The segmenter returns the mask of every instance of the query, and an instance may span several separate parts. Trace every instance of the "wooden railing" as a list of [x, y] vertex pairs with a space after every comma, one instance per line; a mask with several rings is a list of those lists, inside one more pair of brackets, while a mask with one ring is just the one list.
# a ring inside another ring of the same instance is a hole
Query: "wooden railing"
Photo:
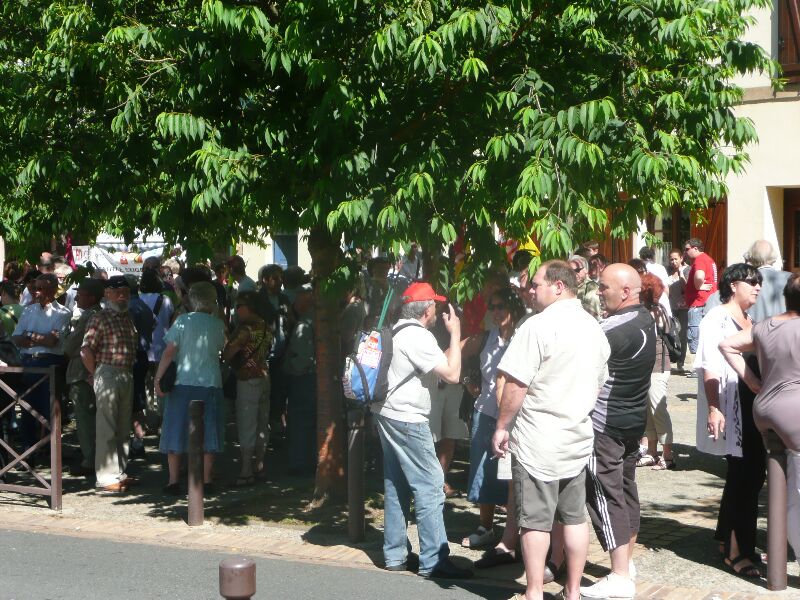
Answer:
[[[20, 466], [32, 475], [38, 485], [17, 485], [0, 481], [0, 491], [47, 496], [51, 509], [60, 511], [62, 507], [62, 466], [61, 443], [61, 411], [60, 400], [56, 393], [56, 366], [45, 368], [23, 367], [0, 367], [0, 374], [41, 375], [29, 387], [20, 393], [0, 379], [0, 393], [6, 393], [12, 401], [0, 411], [0, 419], [18, 406], [29, 414], [47, 433], [30, 447], [20, 453], [14, 450], [8, 442], [0, 438], [0, 446], [10, 458], [8, 463], [0, 469], [0, 477], [4, 477], [14, 468]], [[32, 391], [49, 381], [50, 414], [46, 417], [35, 410], [26, 399]], [[50, 476], [49, 481], [27, 461], [33, 454], [50, 444]]]

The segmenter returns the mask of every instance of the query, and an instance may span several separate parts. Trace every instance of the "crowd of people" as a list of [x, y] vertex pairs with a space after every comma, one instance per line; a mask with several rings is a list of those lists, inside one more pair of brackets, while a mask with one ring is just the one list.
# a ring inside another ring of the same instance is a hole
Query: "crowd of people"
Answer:
[[[214, 266], [181, 264], [175, 259], [146, 258], [140, 274], [112, 275], [99, 268], [81, 278], [70, 278], [71, 268], [63, 258], [44, 253], [36, 266], [7, 262], [0, 290], [2, 295], [0, 339], [15, 346], [17, 354], [2, 356], [7, 365], [29, 367], [57, 367], [54, 385], [68, 421], [73, 415], [81, 459], [70, 467], [71, 474], [93, 480], [98, 492], [122, 494], [138, 482], [128, 474], [128, 461], [147, 458], [143, 440], [148, 433], [158, 435], [158, 448], [166, 457], [168, 474], [163, 493], [174, 496], [183, 494], [181, 462], [186, 453], [190, 402], [204, 401], [204, 479], [206, 496], [215, 494], [220, 484], [243, 488], [264, 480], [271, 470], [265, 459], [272, 429], [284, 437], [289, 448], [288, 471], [299, 474], [313, 473], [316, 463], [315, 430], [316, 389], [312, 291], [309, 275], [300, 268], [268, 265], [260, 269], [258, 283], [246, 275], [244, 258], [236, 255]], [[6, 411], [0, 425], [5, 438], [17, 436], [24, 451], [34, 447], [25, 462], [35, 464], [43, 443], [41, 425], [29, 410]], [[238, 475], [231, 481], [215, 482], [214, 457], [225, 449], [225, 423], [235, 420], [240, 457]], [[35, 386], [25, 398], [35, 412], [49, 416], [50, 381]], [[40, 376], [4, 374], [3, 381], [21, 392], [33, 385]], [[2, 406], [7, 406], [11, 398], [3, 393]]]
[[[486, 550], [473, 567], [481, 569], [523, 560], [527, 579], [526, 600], [542, 599], [544, 584], [555, 579], [565, 582], [559, 598], [634, 598], [637, 572], [633, 554], [641, 519], [636, 468], [667, 471], [678, 467], [667, 400], [670, 376], [697, 378], [697, 450], [726, 457], [727, 471], [715, 533], [724, 566], [742, 577], [762, 577], [763, 566], [755, 544], [759, 494], [765, 479], [764, 435], [775, 433], [785, 443], [789, 457], [789, 540], [800, 552], [800, 436], [793, 405], [800, 381], [794, 350], [800, 327], [800, 276], [774, 268], [777, 257], [769, 241], [756, 241], [742, 262], [721, 271], [697, 238], [669, 251], [667, 267], [658, 263], [654, 249], [646, 246], [628, 263], [610, 263], [594, 243], [584, 244], [565, 260], [550, 260], [531, 270], [532, 253], [520, 249], [509, 263], [486, 271], [481, 292], [460, 307], [426, 283], [419, 249], [415, 244], [400, 262], [382, 255], [370, 258], [344, 299], [339, 323], [342, 356], [355, 351], [360, 332], [376, 327], [386, 315], [394, 333], [386, 399], [370, 408], [373, 430], [380, 442], [384, 488], [384, 558], [387, 571], [412, 570], [425, 577], [466, 578], [473, 572], [450, 562], [443, 507], [447, 497], [458, 493], [447, 480], [457, 441], [469, 442], [468, 500], [478, 506], [476, 529], [463, 535], [462, 546]], [[225, 447], [225, 419], [234, 414], [240, 470], [229, 486], [250, 486], [269, 475], [267, 451], [275, 432], [286, 432], [289, 469], [309, 473], [316, 467], [315, 428], [316, 385], [313, 303], [309, 276], [297, 267], [263, 266], [253, 281], [239, 255], [211, 267], [148, 259], [139, 277], [96, 273], [69, 286], [63, 281], [69, 267], [46, 254], [34, 270], [9, 262], [0, 288], [2, 331], [20, 351], [22, 366], [64, 366], [63, 395], [74, 412], [82, 458], [72, 473], [94, 478], [99, 491], [121, 494], [136, 482], [126, 473], [128, 461], [140, 455], [147, 430], [160, 432], [159, 450], [167, 456], [166, 494], [182, 495], [181, 460], [186, 451], [190, 401], [204, 400], [206, 493], [215, 493], [214, 457]], [[588, 517], [602, 548], [610, 554], [611, 573], [590, 586], [580, 587], [589, 545]], [[23, 410], [18, 428], [23, 447], [32, 447], [41, 439], [37, 421]], [[48, 386], [38, 386], [27, 398], [36, 411], [47, 414]], [[407, 531], [413, 507], [419, 536], [419, 554], [412, 553]], [[502, 509], [506, 522], [501, 536], [494, 520]]]
[[[458, 309], [425, 282], [415, 282], [402, 293], [388, 378], [389, 395], [373, 409], [384, 456], [384, 557], [389, 571], [413, 570], [426, 577], [468, 578], [473, 572], [450, 561], [443, 512], [444, 502], [450, 491], [438, 423], [451, 419], [447, 390], [460, 376], [464, 394], [459, 415], [471, 421], [468, 499], [479, 507], [477, 529], [462, 539], [462, 546], [487, 549], [473, 567], [486, 568], [523, 560], [527, 579], [526, 600], [542, 599], [544, 584], [557, 578], [565, 583], [558, 598], [634, 598], [637, 572], [633, 554], [640, 523], [640, 502], [636, 482], [637, 466], [665, 472], [677, 467], [666, 391], [671, 375], [697, 379], [697, 451], [725, 456], [728, 465], [716, 532], [722, 564], [740, 577], [763, 577], [762, 557], [755, 547], [758, 495], [765, 478], [764, 434], [775, 432], [786, 446], [789, 457], [789, 540], [800, 552], [800, 494], [798, 490], [798, 430], [794, 404], [800, 379], [794, 357], [800, 295], [800, 276], [773, 268], [777, 257], [769, 241], [756, 241], [742, 263], [732, 264], [720, 272], [697, 238], [670, 252], [668, 268], [656, 262], [654, 248], [645, 247], [627, 264], [611, 263], [597, 252], [597, 244], [584, 245], [565, 261], [547, 261], [532, 274], [526, 269], [531, 257], [514, 257], [510, 274], [498, 269], [487, 274], [480, 296]], [[601, 545], [610, 555], [611, 573], [591, 585], [580, 587], [589, 545], [587, 514]], [[419, 555], [413, 554], [406, 533], [413, 503], [419, 538]], [[501, 537], [495, 533], [496, 507], [506, 506], [506, 526]]]

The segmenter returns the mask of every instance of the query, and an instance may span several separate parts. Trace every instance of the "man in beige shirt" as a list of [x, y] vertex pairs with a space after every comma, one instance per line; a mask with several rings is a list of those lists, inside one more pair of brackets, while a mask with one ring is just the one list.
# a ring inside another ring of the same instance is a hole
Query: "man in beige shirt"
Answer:
[[563, 525], [567, 580], [562, 596], [567, 600], [579, 600], [580, 580], [588, 551], [589, 537], [584, 508], [586, 495], [585, 470], [592, 452], [594, 436], [590, 414], [595, 404], [598, 391], [607, 377], [606, 364], [610, 351], [606, 337], [597, 321], [585, 311], [576, 296], [578, 286], [575, 271], [567, 262], [551, 261], [541, 265], [530, 284], [539, 313], [526, 320], [516, 332], [498, 367], [505, 376], [493, 446], [496, 455], [502, 457], [511, 452], [515, 500], [527, 580], [526, 600], [542, 599], [545, 563], [554, 519]]

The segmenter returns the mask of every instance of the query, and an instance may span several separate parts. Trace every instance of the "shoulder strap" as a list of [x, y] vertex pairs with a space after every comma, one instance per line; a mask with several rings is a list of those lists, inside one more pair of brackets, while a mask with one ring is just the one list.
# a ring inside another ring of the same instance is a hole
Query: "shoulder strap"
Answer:
[[418, 323], [415, 322], [411, 323], [404, 323], [398, 326], [396, 326], [392, 328], [392, 332], [393, 336], [397, 334], [400, 331], [406, 328], [411, 327], [421, 327], [423, 326]]
[[153, 314], [157, 317], [162, 307], [164, 299], [164, 295], [160, 293], [152, 310]]
[[2, 307], [3, 312], [16, 324], [18, 323], [18, 319], [14, 313], [12, 309], [10, 311], [8, 307]]

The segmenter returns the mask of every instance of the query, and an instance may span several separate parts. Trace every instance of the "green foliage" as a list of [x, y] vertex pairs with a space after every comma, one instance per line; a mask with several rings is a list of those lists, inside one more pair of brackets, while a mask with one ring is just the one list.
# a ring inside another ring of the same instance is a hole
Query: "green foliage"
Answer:
[[696, 209], [725, 194], [724, 176], [741, 172], [746, 163], [745, 147], [756, 139], [752, 123], [735, 117], [732, 108], [743, 94], [732, 82], [738, 73], [774, 69], [761, 48], [742, 41], [751, 8], [768, 6], [767, 0], [590, 0], [539, 2], [528, 0], [390, 0], [379, 3], [350, 0], [255, 2], [240, 0], [15, 0], [0, 7], [0, 138], [4, 159], [0, 165], [1, 227], [10, 241], [38, 248], [51, 236], [69, 231], [78, 238], [92, 238], [101, 228], [132, 237], [134, 229], [162, 231], [169, 241], [205, 252], [236, 239], [256, 239], [260, 231], [325, 227], [351, 244], [390, 247], [415, 239], [430, 249], [449, 243], [463, 230], [478, 258], [467, 269], [500, 254], [493, 240], [494, 226], [519, 239], [533, 234], [546, 257], [563, 256], [583, 239], [633, 230], [643, 216], [669, 211], [674, 204]]

